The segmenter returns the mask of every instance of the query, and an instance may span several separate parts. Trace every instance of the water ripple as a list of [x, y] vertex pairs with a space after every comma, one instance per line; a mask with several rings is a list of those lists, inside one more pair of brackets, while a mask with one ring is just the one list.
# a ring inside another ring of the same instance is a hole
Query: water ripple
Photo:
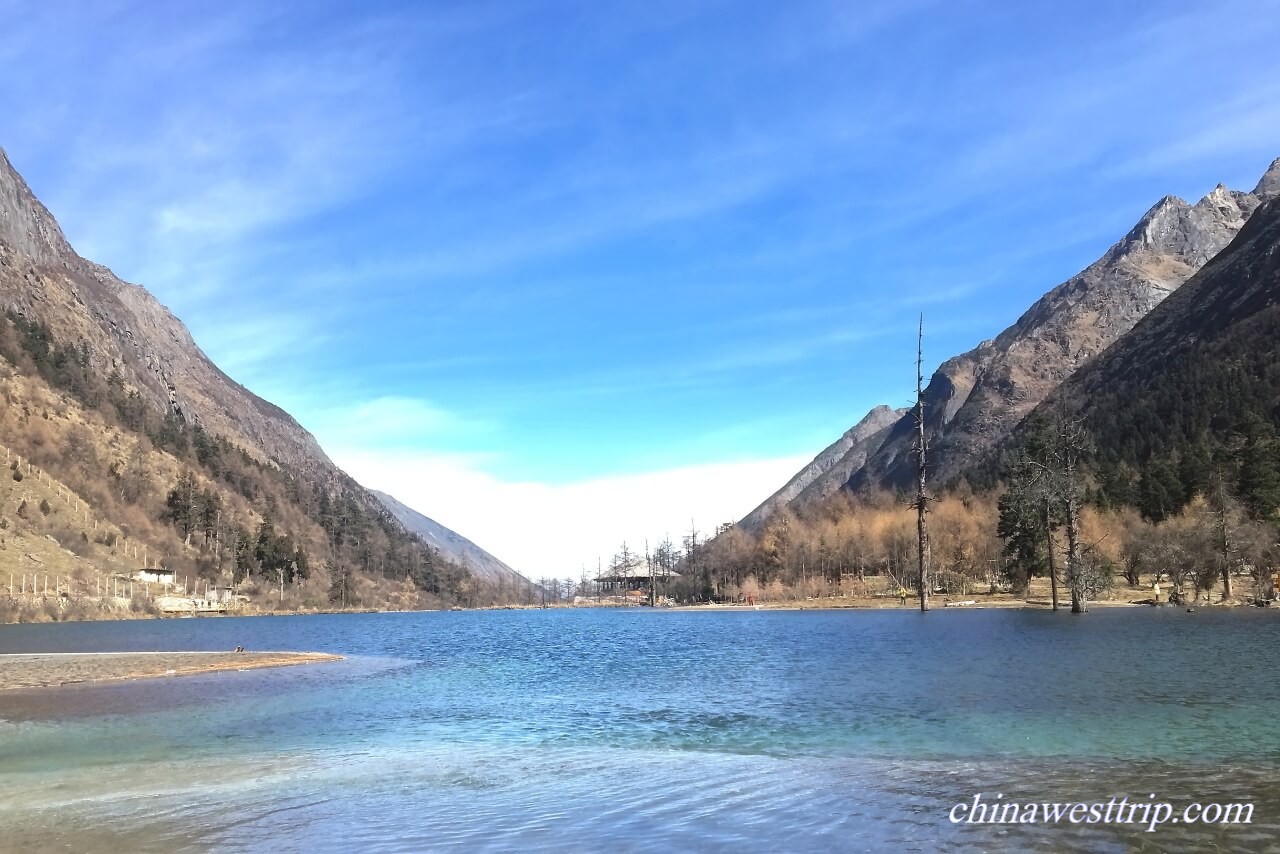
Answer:
[[[312, 619], [176, 621], [130, 627], [2, 627], [0, 648], [65, 646], [139, 648], [298, 648], [337, 651], [350, 657], [332, 668], [293, 668], [0, 697], [0, 824], [10, 845], [90, 850], [373, 851], [469, 850], [762, 851], [1027, 849], [1098, 850], [1280, 847], [1280, 752], [1271, 734], [1280, 704], [1276, 680], [1241, 679], [1228, 668], [1188, 668], [1186, 661], [1265, 660], [1280, 639], [1276, 614], [1204, 614], [1192, 621], [1153, 611], [1092, 614], [1086, 622], [1042, 613], [978, 612], [903, 614], [572, 612], [328, 616]], [[1258, 803], [1257, 821], [1244, 828], [1186, 827], [1149, 834], [1123, 828], [953, 827], [946, 811], [980, 792], [1025, 799], [1090, 800], [1154, 792], [1171, 801], [1240, 800]]]

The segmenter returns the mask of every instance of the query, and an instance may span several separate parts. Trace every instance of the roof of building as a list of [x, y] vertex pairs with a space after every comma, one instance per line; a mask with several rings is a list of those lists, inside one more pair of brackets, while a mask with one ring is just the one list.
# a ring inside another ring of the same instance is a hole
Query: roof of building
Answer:
[[[613, 582], [636, 579], [649, 579], [651, 574], [650, 570], [647, 566], [631, 567], [623, 571], [610, 570], [596, 577], [596, 581], [606, 581]], [[651, 573], [659, 579], [680, 577], [678, 572], [655, 567]]]

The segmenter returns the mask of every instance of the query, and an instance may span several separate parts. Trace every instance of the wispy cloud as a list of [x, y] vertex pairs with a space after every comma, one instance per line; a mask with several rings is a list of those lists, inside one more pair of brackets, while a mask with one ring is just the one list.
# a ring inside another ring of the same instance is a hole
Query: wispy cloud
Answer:
[[[1280, 139], [1280, 85], [1272, 80], [1264, 80], [1238, 90], [1205, 113], [1196, 116], [1194, 121], [1187, 122], [1183, 131], [1161, 141], [1138, 157], [1129, 158], [1107, 169], [1107, 174], [1118, 177], [1135, 174], [1147, 176], [1176, 173], [1179, 167], [1191, 163], [1203, 163], [1223, 160], [1230, 156], [1252, 156], [1260, 168], [1266, 166], [1280, 151], [1276, 141]], [[1235, 189], [1253, 189], [1242, 186]]]
[[337, 449], [376, 449], [384, 451], [401, 451], [428, 446], [462, 435], [474, 439], [479, 434], [491, 434], [497, 426], [487, 419], [466, 416], [440, 407], [425, 400], [400, 396], [384, 396], [355, 403], [344, 401], [340, 406], [312, 411], [309, 426], [325, 446]]
[[300, 356], [325, 344], [325, 335], [308, 315], [277, 313], [269, 315], [233, 312], [229, 314], [211, 318], [209, 323], [202, 322], [204, 315], [191, 324], [201, 347], [224, 372], [252, 386], [265, 379], [262, 367]]

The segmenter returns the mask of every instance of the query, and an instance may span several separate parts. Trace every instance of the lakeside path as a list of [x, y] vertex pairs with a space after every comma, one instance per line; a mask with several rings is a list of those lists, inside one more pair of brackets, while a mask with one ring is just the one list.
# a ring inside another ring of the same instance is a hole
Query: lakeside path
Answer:
[[314, 652], [111, 652], [105, 653], [56, 653], [0, 654], [0, 691], [29, 688], [46, 688], [79, 683], [92, 683], [202, 674], [206, 673], [298, 665], [341, 660], [343, 656]]

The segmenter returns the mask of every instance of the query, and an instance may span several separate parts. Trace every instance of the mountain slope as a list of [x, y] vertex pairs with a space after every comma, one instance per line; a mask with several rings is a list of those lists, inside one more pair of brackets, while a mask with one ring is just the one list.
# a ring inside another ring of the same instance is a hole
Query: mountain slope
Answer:
[[[1148, 210], [1131, 231], [1088, 268], [1045, 294], [1013, 325], [992, 340], [946, 362], [935, 372], [925, 392], [926, 421], [931, 451], [931, 479], [941, 484], [952, 480], [999, 441], [1065, 379], [1123, 335], [1228, 244], [1259, 205], [1280, 192], [1280, 162], [1275, 160], [1253, 192], [1230, 191], [1220, 185], [1193, 205], [1169, 195]], [[896, 423], [880, 449], [848, 479], [850, 488], [904, 488], [910, 483], [914, 464], [910, 454], [913, 424], [909, 415]]]
[[1178, 511], [1193, 494], [1205, 492], [1217, 472], [1257, 518], [1273, 517], [1280, 502], [1280, 198], [1275, 198], [1257, 211], [1230, 246], [1092, 363], [1068, 380], [1041, 409], [1048, 418], [1060, 410], [1082, 419], [1092, 437], [1100, 490], [1109, 502], [1136, 505], [1155, 522]]
[[894, 410], [884, 405], [877, 405], [864, 418], [819, 454], [780, 489], [762, 503], [737, 524], [746, 531], [758, 531], [773, 514], [795, 502], [805, 503], [826, 498], [842, 487], [849, 478], [880, 446], [888, 435], [888, 429], [906, 413], [905, 409]]
[[501, 561], [468, 539], [402, 503], [392, 496], [376, 490], [370, 490], [408, 530], [415, 533], [449, 560], [470, 570], [474, 576], [499, 584], [528, 584], [527, 579]]
[[[102, 516], [197, 577], [245, 584], [279, 584], [278, 602], [294, 591], [298, 602], [378, 605], [394, 592], [398, 603], [416, 607], [459, 601], [480, 605], [492, 600], [486, 584], [465, 584], [466, 573], [408, 530], [372, 495], [332, 463], [312, 436], [285, 412], [234, 382], [200, 351], [183, 324], [141, 287], [126, 283], [104, 268], [78, 256], [56, 223], [0, 150], [0, 377], [10, 409], [0, 414], [0, 441], [45, 468], [92, 504], [93, 516]], [[90, 531], [70, 531], [86, 542]]]
[[224, 374], [197, 346], [184, 325], [142, 287], [123, 282], [108, 269], [79, 257], [67, 242], [54, 218], [32, 193], [0, 149], [0, 308], [43, 322], [56, 340], [85, 344], [90, 354], [90, 367], [104, 377], [115, 370], [154, 407], [166, 410], [265, 459], [281, 464], [334, 468], [313, 437], [280, 408], [256, 396]]

